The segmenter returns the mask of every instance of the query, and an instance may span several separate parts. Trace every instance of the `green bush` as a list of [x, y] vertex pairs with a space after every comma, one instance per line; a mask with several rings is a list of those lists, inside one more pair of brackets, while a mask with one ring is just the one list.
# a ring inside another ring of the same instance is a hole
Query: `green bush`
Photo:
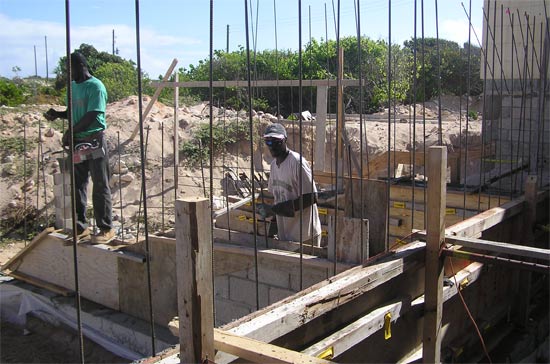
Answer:
[[10, 80], [0, 79], [0, 105], [12, 106], [16, 106], [22, 104], [26, 100], [23, 90]]
[[[210, 156], [210, 124], [202, 124], [193, 130], [194, 140], [183, 142], [180, 149], [183, 159], [191, 166], [198, 166], [201, 161], [206, 162]], [[244, 122], [239, 123], [233, 120], [225, 125], [221, 124], [214, 125], [212, 128], [212, 142], [214, 155], [221, 153], [226, 147], [239, 141], [244, 141], [249, 140], [249, 135], [248, 124]]]

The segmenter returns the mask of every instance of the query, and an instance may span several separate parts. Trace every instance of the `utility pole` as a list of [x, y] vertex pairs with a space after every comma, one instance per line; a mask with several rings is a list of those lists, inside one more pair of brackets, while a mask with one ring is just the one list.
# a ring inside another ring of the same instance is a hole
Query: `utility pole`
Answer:
[[36, 47], [34, 44], [34, 53], [35, 69], [35, 77], [37, 77], [37, 62], [36, 51]]
[[113, 28], [112, 33], [112, 54], [115, 55], [115, 31]]
[[226, 37], [226, 53], [229, 53], [229, 28], [230, 28], [229, 24], [227, 24]]
[[44, 36], [45, 42], [45, 46], [46, 64], [46, 80], [48, 83], [49, 79], [48, 62], [48, 51], [47, 40], [47, 36]]

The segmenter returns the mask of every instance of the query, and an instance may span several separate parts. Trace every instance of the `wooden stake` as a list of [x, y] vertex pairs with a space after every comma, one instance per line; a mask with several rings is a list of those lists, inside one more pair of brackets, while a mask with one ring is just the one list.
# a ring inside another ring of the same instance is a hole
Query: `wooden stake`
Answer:
[[429, 147], [428, 162], [428, 182], [427, 211], [428, 215], [427, 224], [427, 237], [425, 261], [425, 304], [423, 346], [423, 363], [440, 363], [441, 336], [443, 277], [443, 260], [440, 256], [440, 246], [444, 243], [446, 194], [446, 176], [447, 148], [442, 146]]
[[191, 198], [176, 201], [176, 240], [177, 286], [180, 345], [180, 363], [200, 363], [207, 359], [214, 360], [214, 334], [212, 260], [212, 239], [210, 226], [211, 212], [208, 198]]

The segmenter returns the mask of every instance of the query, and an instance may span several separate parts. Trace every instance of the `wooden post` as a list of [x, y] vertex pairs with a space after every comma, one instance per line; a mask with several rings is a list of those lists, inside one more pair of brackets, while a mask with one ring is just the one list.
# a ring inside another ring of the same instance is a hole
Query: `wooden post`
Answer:
[[[174, 122], [173, 126], [174, 140], [173, 139], [174, 145], [174, 191], [175, 201], [178, 197], [179, 171], [179, 138], [178, 134], [179, 126], [179, 87], [176, 86], [174, 92]], [[179, 82], [179, 74], [176, 70], [175, 75], [175, 83]]]
[[189, 198], [176, 201], [176, 236], [177, 288], [181, 363], [202, 363], [206, 358], [214, 361], [214, 335], [212, 261], [212, 240], [210, 224], [211, 212], [208, 199], [202, 198]]
[[316, 103], [316, 118], [315, 141], [315, 157], [313, 165], [316, 172], [325, 171], [325, 161], [326, 139], [326, 129], [327, 107], [328, 86], [317, 86]]
[[424, 316], [423, 347], [423, 363], [440, 363], [441, 335], [443, 275], [443, 260], [440, 255], [440, 246], [444, 242], [445, 226], [446, 186], [446, 171], [447, 149], [442, 146], [429, 147], [427, 171], [428, 175], [427, 217], [427, 237], [425, 263], [425, 293]]
[[343, 132], [344, 126], [343, 87], [343, 82], [342, 84], [343, 76], [344, 53], [344, 49], [340, 47], [338, 57], [338, 73], [337, 75], [339, 82], [340, 80], [337, 92], [337, 101], [338, 105], [337, 110], [337, 126], [339, 138], [336, 142], [338, 150], [338, 154], [339, 158], [343, 160], [344, 151], [343, 150]]

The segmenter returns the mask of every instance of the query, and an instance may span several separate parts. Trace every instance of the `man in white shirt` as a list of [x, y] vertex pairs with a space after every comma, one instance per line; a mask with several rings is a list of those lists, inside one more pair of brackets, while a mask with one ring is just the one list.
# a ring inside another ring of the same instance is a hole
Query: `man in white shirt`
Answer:
[[[296, 152], [291, 150], [287, 147], [287, 132], [283, 125], [274, 122], [266, 128], [263, 138], [273, 158], [270, 168], [270, 174], [268, 184], [268, 190], [274, 195], [274, 205], [266, 208], [276, 215], [277, 227], [277, 236], [281, 240], [300, 242], [300, 236], [303, 242], [308, 242], [315, 246], [320, 246], [321, 236], [321, 225], [317, 205], [317, 189], [313, 181], [311, 169], [307, 161]], [[265, 213], [266, 205], [261, 205], [260, 209]], [[300, 173], [302, 177], [300, 182]]]

